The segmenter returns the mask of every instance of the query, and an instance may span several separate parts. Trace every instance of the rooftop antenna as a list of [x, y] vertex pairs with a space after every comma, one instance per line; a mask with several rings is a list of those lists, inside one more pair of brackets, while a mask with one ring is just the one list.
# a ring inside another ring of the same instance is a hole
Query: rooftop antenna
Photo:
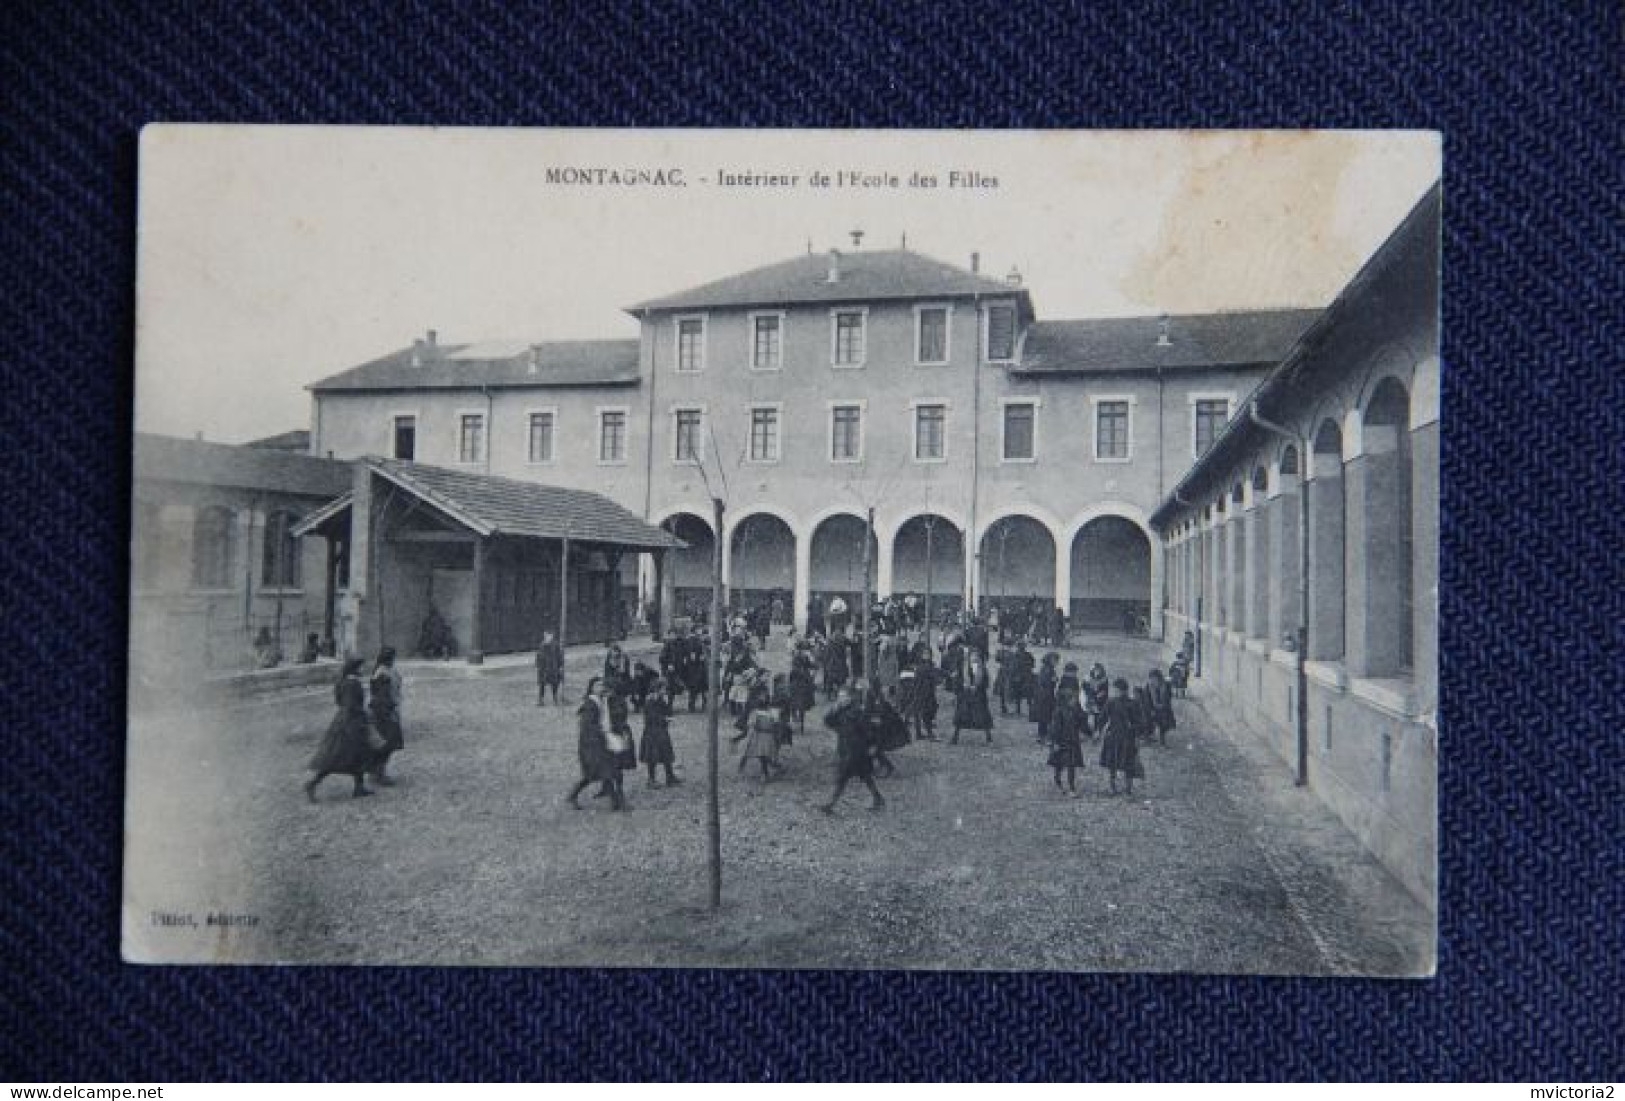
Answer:
[[908, 244], [906, 230], [901, 235], [901, 241], [900, 246], [901, 250], [906, 251], [908, 247]]
[[856, 249], [860, 248], [862, 240], [865, 234], [862, 229], [854, 229], [848, 232], [852, 240], [853, 248]]

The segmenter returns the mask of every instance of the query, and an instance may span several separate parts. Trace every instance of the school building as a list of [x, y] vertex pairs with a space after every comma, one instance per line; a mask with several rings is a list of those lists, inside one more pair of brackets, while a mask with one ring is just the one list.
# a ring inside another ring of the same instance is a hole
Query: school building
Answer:
[[160, 688], [172, 679], [210, 670], [247, 668], [255, 664], [254, 642], [264, 632], [289, 658], [297, 654], [307, 633], [326, 634], [333, 609], [320, 549], [302, 542], [293, 531], [299, 520], [350, 486], [349, 464], [269, 446], [241, 446], [139, 433], [134, 438], [131, 567], [132, 682]]
[[852, 249], [805, 254], [626, 308], [636, 334], [620, 341], [447, 342], [432, 330], [409, 345], [311, 384], [313, 454], [386, 460], [594, 492], [680, 540], [658, 567], [652, 553], [625, 554], [616, 566], [623, 592], [664, 618], [708, 593], [713, 548], [712, 495], [726, 499], [722, 545], [725, 591], [736, 604], [782, 594], [803, 625], [810, 597], [854, 599], [863, 587], [865, 516], [873, 508], [872, 578], [878, 595], [930, 594], [937, 606], [1037, 599], [1066, 609], [1075, 626], [1117, 629], [1134, 620], [1159, 633], [1166, 551], [1149, 520], [1170, 489], [1220, 434], [1246, 396], [1319, 317], [1315, 308], [1076, 320], [1045, 320], [1018, 272], [991, 278], [973, 255], [963, 268], [909, 250]]
[[1258, 385], [1214, 443], [1179, 480], [1150, 518], [1169, 566], [1161, 613], [1170, 645], [1190, 631], [1200, 643], [1203, 684], [1259, 727], [1313, 789], [1413, 892], [1431, 905], [1436, 891], [1436, 793], [1438, 744], [1439, 290], [1440, 193], [1436, 185]]
[[[543, 621], [570, 643], [624, 638], [628, 629], [615, 577], [623, 556], [649, 555], [658, 565], [681, 542], [598, 494], [390, 460], [337, 460], [292, 452], [282, 436], [240, 446], [138, 433], [135, 437], [131, 565], [131, 688], [138, 699], [152, 700], [202, 679], [294, 663], [312, 634], [326, 653], [374, 653], [385, 644], [412, 656], [434, 647], [477, 662], [486, 651], [531, 649]], [[444, 628], [438, 639], [424, 633], [432, 611]]]

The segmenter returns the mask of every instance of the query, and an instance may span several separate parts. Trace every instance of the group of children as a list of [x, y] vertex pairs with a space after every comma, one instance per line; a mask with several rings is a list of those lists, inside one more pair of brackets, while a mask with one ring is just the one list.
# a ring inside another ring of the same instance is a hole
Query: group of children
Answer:
[[[1154, 735], [1165, 745], [1167, 732], [1176, 726], [1170, 685], [1159, 669], [1151, 670], [1147, 682], [1133, 689], [1122, 676], [1109, 681], [1104, 667], [1096, 662], [1087, 678], [1080, 680], [1076, 664], [1067, 663], [1059, 677], [1049, 682], [1041, 671], [1031, 713], [1039, 726], [1038, 739], [1050, 747], [1048, 759], [1056, 788], [1077, 795], [1076, 771], [1083, 763], [1082, 740], [1100, 738], [1099, 765], [1108, 771], [1111, 794], [1118, 793], [1117, 776], [1122, 773], [1126, 793], [1132, 795], [1134, 780], [1145, 777], [1138, 750], [1141, 743]], [[1045, 669], [1053, 666], [1054, 654], [1045, 656]], [[1046, 683], [1053, 683], [1053, 691], [1045, 690]]]
[[[914, 740], [936, 740], [937, 692], [943, 686], [955, 697], [953, 744], [963, 729], [981, 729], [992, 742], [990, 694], [998, 699], [1000, 714], [1025, 714], [1035, 726], [1057, 789], [1076, 795], [1084, 740], [1100, 740], [1098, 764], [1108, 772], [1110, 791], [1132, 794], [1134, 781], [1145, 777], [1139, 746], [1154, 736], [1163, 743], [1176, 722], [1171, 700], [1184, 694], [1190, 659], [1186, 645], [1166, 674], [1155, 668], [1143, 684], [1132, 687], [1125, 678], [1110, 679], [1103, 665], [1096, 662], [1085, 677], [1053, 651], [1036, 660], [1023, 641], [1001, 634], [995, 678], [988, 677], [984, 638], [973, 621], [949, 639], [939, 666], [927, 641], [886, 636], [874, 647], [872, 676], [850, 676], [863, 668], [862, 644], [846, 635], [792, 638], [788, 673], [773, 675], [758, 661], [757, 640], [736, 624], [719, 661], [723, 697], [741, 747], [740, 772], [756, 762], [763, 782], [773, 782], [787, 771], [779, 752], [805, 730], [806, 714], [817, 705], [817, 671], [823, 670], [825, 694], [835, 698], [824, 724], [837, 733], [837, 787], [826, 809], [834, 806], [850, 779], [859, 779], [870, 787], [877, 807], [885, 803], [874, 783], [876, 766], [888, 777], [895, 769], [887, 754]], [[570, 801], [595, 780], [618, 809], [625, 805], [620, 773], [646, 766], [649, 786], [659, 787], [658, 770], [664, 769], [666, 785], [678, 784], [669, 726], [675, 695], [687, 691], [691, 710], [707, 696], [709, 647], [697, 629], [686, 636], [673, 630], [662, 648], [658, 673], [612, 645], [579, 710], [582, 777]], [[627, 717], [636, 710], [644, 717], [643, 737], [635, 744]]]
[[[670, 734], [672, 707], [667, 684], [640, 662], [636, 672], [618, 646], [612, 646], [605, 659], [603, 675], [591, 677], [578, 710], [578, 758], [582, 775], [567, 799], [578, 809], [581, 792], [596, 781], [600, 786], [595, 797], [609, 797], [615, 810], [627, 810], [623, 773], [646, 767], [648, 787], [662, 786], [658, 773], [663, 769], [665, 786], [678, 786], [682, 782], [675, 772], [675, 753]], [[629, 720], [634, 710], [642, 714], [643, 726], [641, 738], [635, 738]]]

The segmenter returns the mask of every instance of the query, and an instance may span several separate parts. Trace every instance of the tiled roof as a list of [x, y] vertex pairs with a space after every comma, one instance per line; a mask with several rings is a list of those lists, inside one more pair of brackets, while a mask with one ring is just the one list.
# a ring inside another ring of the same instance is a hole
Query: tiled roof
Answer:
[[1018, 294], [1031, 313], [1027, 290], [904, 249], [841, 253], [838, 260], [839, 280], [829, 283], [830, 254], [814, 253], [737, 274], [631, 307], [631, 311], [896, 299], [915, 299], [1000, 294]]
[[[634, 384], [639, 381], [639, 341], [635, 339], [560, 341], [532, 344], [521, 341], [442, 345], [427, 349], [404, 348], [308, 385], [312, 391], [553, 387]], [[413, 366], [414, 351], [419, 352], [421, 365]]]
[[682, 547], [683, 543], [664, 530], [647, 524], [623, 507], [602, 496], [590, 492], [391, 459], [369, 458], [362, 460], [374, 470], [479, 533], [579, 540], [650, 549]]
[[299, 453], [308, 453], [310, 449], [310, 434], [308, 429], [294, 429], [282, 433], [246, 442], [245, 446], [253, 448], [289, 451]]
[[286, 451], [138, 433], [134, 434], [134, 477], [138, 482], [145, 480], [263, 490], [328, 498], [348, 490], [352, 479], [350, 463]]
[[1166, 344], [1160, 343], [1163, 319], [1158, 316], [1034, 322], [1027, 330], [1018, 371], [1038, 373], [1108, 372], [1277, 363], [1292, 347], [1296, 340], [1322, 312], [1315, 308], [1296, 308], [1168, 316]]

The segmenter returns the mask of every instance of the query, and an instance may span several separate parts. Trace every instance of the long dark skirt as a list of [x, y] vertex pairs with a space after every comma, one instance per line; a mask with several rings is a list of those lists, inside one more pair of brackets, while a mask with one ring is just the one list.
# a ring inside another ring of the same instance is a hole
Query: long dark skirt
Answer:
[[359, 775], [368, 771], [373, 767], [377, 757], [368, 740], [369, 727], [365, 717], [357, 713], [340, 711], [334, 717], [311, 759], [308, 767], [317, 774], [329, 773]]
[[673, 764], [675, 760], [674, 747], [667, 727], [663, 724], [651, 726], [646, 724], [639, 749], [639, 759], [646, 765], [658, 765]]
[[1047, 764], [1052, 768], [1081, 767], [1084, 763], [1079, 741], [1075, 738], [1064, 739], [1056, 743], [1050, 752]]
[[837, 759], [836, 772], [837, 783], [844, 780], [867, 778], [873, 776], [873, 759], [868, 752], [841, 754]]
[[993, 724], [986, 688], [966, 687], [961, 690], [957, 699], [954, 720], [956, 726], [965, 729], [991, 730]]
[[1100, 766], [1109, 770], [1122, 772], [1134, 779], [1144, 778], [1144, 771], [1139, 758], [1137, 740], [1133, 732], [1109, 729], [1105, 735], [1099, 761]]
[[398, 751], [404, 747], [404, 734], [398, 711], [391, 708], [386, 711], [374, 710], [371, 716], [373, 725], [384, 742], [383, 748], [380, 752], [385, 757]]

